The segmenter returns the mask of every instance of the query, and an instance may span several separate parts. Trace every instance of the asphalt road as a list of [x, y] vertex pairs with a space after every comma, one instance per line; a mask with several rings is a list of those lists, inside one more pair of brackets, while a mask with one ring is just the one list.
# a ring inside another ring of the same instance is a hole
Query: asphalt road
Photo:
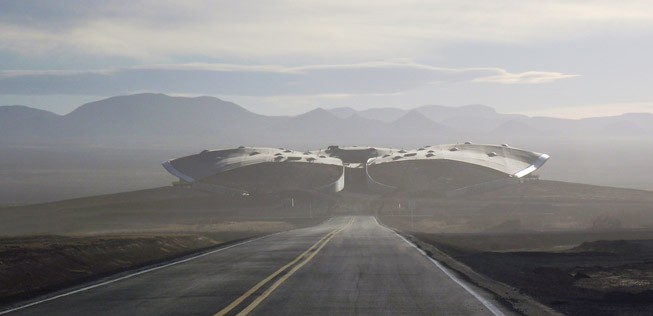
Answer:
[[317, 314], [346, 315], [495, 315], [508, 314], [486, 293], [451, 276], [413, 246], [392, 231], [380, 225], [374, 217], [344, 217], [332, 219], [318, 226], [285, 232], [221, 249], [193, 259], [133, 275], [128, 275], [73, 292], [62, 292], [52, 299], [5, 313], [9, 315], [231, 315], [250, 313], [254, 315], [313, 315]]

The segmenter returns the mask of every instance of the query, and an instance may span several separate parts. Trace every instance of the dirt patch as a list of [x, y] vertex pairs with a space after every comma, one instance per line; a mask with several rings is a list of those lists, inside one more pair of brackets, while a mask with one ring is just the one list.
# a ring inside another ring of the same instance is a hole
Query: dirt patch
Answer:
[[36, 293], [88, 280], [92, 277], [113, 273], [198, 250], [218, 245], [221, 241], [201, 235], [149, 236], [119, 236], [74, 237], [54, 236], [40, 236], [20, 238], [6, 238], [1, 240], [0, 257], [0, 302], [6, 303]]
[[41, 204], [0, 208], [0, 236], [109, 234], [138, 233], [200, 233], [223, 230], [274, 231], [287, 229], [289, 225], [303, 225], [318, 222], [318, 218], [324, 218], [331, 215], [333, 196], [303, 191], [286, 192], [282, 195], [271, 195], [251, 196], [211, 194], [179, 187], [164, 187], [160, 188]]
[[25, 206], [0, 208], [0, 250], [0, 304], [30, 297], [42, 293], [93, 280], [100, 277], [168, 260], [218, 246], [223, 243], [295, 228], [317, 225], [329, 215], [331, 210], [330, 197], [303, 191], [289, 192], [285, 195], [247, 196], [210, 194], [177, 187], [161, 188]]
[[[514, 288], [564, 314], [573, 315], [648, 315], [653, 313], [653, 289], [651, 285], [653, 281], [653, 240], [605, 240], [583, 243], [576, 247], [562, 251], [504, 251], [515, 245], [504, 236], [477, 235], [473, 236], [459, 236], [428, 234], [421, 233], [414, 235], [420, 240], [435, 247], [476, 272]], [[530, 242], [521, 240], [521, 246], [541, 248], [543, 243], [534, 238]], [[589, 234], [584, 238], [600, 238], [600, 234]], [[503, 251], [488, 251], [487, 248], [498, 249], [503, 244]], [[523, 238], [524, 234], [511, 236], [516, 239]], [[547, 235], [540, 234], [538, 239], [546, 239]], [[635, 239], [640, 233], [629, 233]]]
[[295, 227], [295, 226], [288, 222], [282, 221], [266, 221], [245, 220], [241, 221], [211, 221], [197, 228], [199, 229], [209, 231], [234, 232], [242, 232], [242, 231], [263, 233], [267, 232], [289, 230]]
[[297, 190], [277, 195], [246, 196], [209, 194], [176, 187], [169, 187], [17, 207], [0, 207], [0, 234], [5, 236], [0, 242], [0, 289], [5, 301], [39, 293], [203, 249], [226, 241], [298, 227], [312, 226], [334, 215], [376, 215], [387, 225], [409, 232], [451, 257], [452, 266], [457, 261], [488, 280], [499, 280], [503, 287], [494, 290], [510, 293], [508, 300], [522, 296], [535, 298], [559, 311], [570, 314], [601, 315], [624, 313], [650, 313], [652, 259], [645, 243], [591, 243], [600, 240], [653, 240], [653, 192], [599, 187], [548, 181], [532, 181], [492, 192], [460, 199], [446, 199], [433, 195], [405, 191], [381, 196], [350, 192], [329, 195]]
[[572, 231], [601, 231], [649, 230], [653, 229], [653, 192], [630, 190], [622, 190], [632, 199], [624, 199], [619, 195], [622, 189], [602, 188], [598, 187], [593, 191], [586, 186], [560, 183], [568, 191], [562, 192], [556, 188], [557, 183], [546, 181], [533, 181], [480, 196], [472, 196], [465, 198], [448, 199], [411, 195], [407, 192], [384, 197], [370, 202], [370, 208], [387, 223], [404, 230], [445, 233], [481, 233], [486, 232], [505, 233], [549, 231], [565, 232]]
[[85, 282], [104, 276], [166, 261], [218, 246], [222, 244], [260, 235], [258, 231], [232, 231], [228, 232], [199, 234], [142, 235], [110, 235], [75, 237], [65, 236], [40, 236], [9, 238], [0, 239], [0, 301], [0, 305], [9, 303], [43, 293]]

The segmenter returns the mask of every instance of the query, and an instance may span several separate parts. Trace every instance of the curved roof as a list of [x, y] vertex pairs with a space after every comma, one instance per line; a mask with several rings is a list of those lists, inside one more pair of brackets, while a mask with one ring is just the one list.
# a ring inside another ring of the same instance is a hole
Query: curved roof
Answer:
[[452, 144], [429, 146], [425, 146], [415, 150], [394, 150], [381, 156], [370, 158], [367, 162], [368, 166], [401, 161], [418, 160], [448, 160], [468, 163], [496, 170], [515, 177], [520, 178], [529, 174], [541, 167], [548, 160], [549, 156], [545, 154], [527, 151], [511, 147], [507, 145], [489, 145], [465, 143], [466, 144]]
[[163, 162], [164, 168], [172, 174], [185, 181], [192, 182], [206, 178], [219, 173], [242, 167], [263, 163], [285, 162], [296, 163], [307, 163], [324, 164], [342, 166], [342, 160], [312, 153], [304, 153], [281, 148], [249, 147], [240, 147], [233, 149], [205, 150], [200, 153]]
[[[461, 184], [464, 179], [487, 181], [487, 172], [467, 173], [472, 167], [479, 171], [493, 171], [495, 177], [506, 177], [521, 178], [540, 168], [550, 157], [545, 154], [523, 150], [504, 145], [466, 144], [454, 144], [426, 146], [411, 150], [370, 147], [345, 147], [331, 146], [325, 150], [301, 152], [280, 148], [250, 147], [240, 147], [232, 149], [206, 150], [196, 154], [163, 162], [165, 169], [182, 180], [195, 184], [208, 184], [230, 187], [239, 183], [241, 187], [250, 188], [253, 183], [279, 188], [279, 178], [269, 177], [270, 173], [278, 173], [291, 184], [304, 188], [307, 184], [305, 180], [323, 178], [312, 171], [323, 171], [330, 168], [306, 168], [310, 165], [334, 166], [341, 167], [338, 180], [319, 186], [336, 193], [345, 187], [345, 167], [364, 167], [368, 188], [379, 188], [383, 190], [395, 187], [379, 182], [372, 178], [371, 172], [381, 172], [377, 176], [383, 178], [384, 172], [390, 172], [390, 179], [419, 183], [417, 178], [440, 179], [443, 175], [422, 173], [418, 176], [412, 176], [405, 173], [392, 175], [392, 167], [408, 167], [400, 162], [418, 162], [421, 166], [425, 162], [434, 161], [439, 168], [451, 169], [451, 163], [460, 163], [466, 168], [447, 173], [455, 180], [448, 185]], [[259, 164], [261, 168], [256, 169], [248, 168], [242, 170], [247, 177], [241, 179], [226, 171]], [[292, 164], [305, 163], [296, 169]], [[374, 168], [380, 164], [391, 168]], [[262, 165], [270, 163], [276, 164], [269, 167]], [[347, 181], [357, 181], [355, 176]], [[429, 171], [437, 170], [429, 167]]]
[[395, 149], [378, 147], [362, 146], [344, 146], [342, 147], [333, 145], [321, 150], [313, 151], [311, 152], [339, 159], [347, 164], [358, 163], [364, 164], [370, 158], [384, 155], [393, 151]]

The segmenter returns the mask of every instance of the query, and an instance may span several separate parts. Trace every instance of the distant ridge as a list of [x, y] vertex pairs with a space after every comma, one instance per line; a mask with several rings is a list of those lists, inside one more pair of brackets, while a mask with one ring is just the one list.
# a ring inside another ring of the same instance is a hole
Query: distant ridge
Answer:
[[417, 110], [411, 110], [401, 117], [395, 121], [389, 124], [397, 132], [408, 129], [418, 131], [416, 130], [429, 131], [440, 131], [444, 129], [443, 127], [428, 118], [423, 114]]
[[456, 117], [465, 116], [488, 117], [493, 117], [499, 114], [492, 108], [484, 105], [472, 104], [474, 105], [468, 105], [457, 107], [450, 107], [438, 105], [426, 105], [416, 108], [416, 110], [435, 122], [439, 122]]
[[332, 108], [328, 110], [330, 113], [342, 119], [348, 118], [349, 117], [358, 113], [357, 111], [352, 108], [346, 107], [339, 107], [337, 108]]
[[24, 145], [39, 144], [63, 144], [154, 147], [166, 146], [185, 147], [225, 147], [245, 144], [283, 146], [301, 145], [313, 147], [331, 143], [356, 144], [370, 143], [392, 145], [407, 141], [422, 144], [438, 142], [457, 142], [463, 139], [497, 143], [508, 142], [526, 143], [538, 139], [544, 140], [553, 137], [562, 137], [566, 140], [581, 140], [628, 139], [653, 140], [653, 114], [639, 113], [575, 120], [497, 113], [493, 108], [483, 105], [469, 105], [457, 107], [426, 105], [409, 110], [393, 108], [381, 108], [358, 111], [351, 108], [315, 109], [297, 116], [267, 116], [254, 113], [236, 104], [213, 97], [173, 97], [162, 94], [146, 93], [109, 98], [85, 104], [65, 116], [23, 106], [0, 106], [0, 144]]

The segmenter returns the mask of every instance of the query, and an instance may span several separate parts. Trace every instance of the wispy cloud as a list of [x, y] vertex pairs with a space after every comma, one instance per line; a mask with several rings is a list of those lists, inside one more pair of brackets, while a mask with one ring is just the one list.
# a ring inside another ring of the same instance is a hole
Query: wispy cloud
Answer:
[[487, 82], [499, 84], [513, 84], [517, 83], [540, 84], [575, 77], [557, 72], [536, 72], [512, 73], [500, 68], [452, 68], [434, 67], [405, 60], [351, 64], [315, 65], [292, 67], [276, 65], [190, 64], [152, 65], [139, 67], [117, 68], [83, 71], [44, 71], [22, 70], [0, 71], [0, 94], [23, 94], [28, 95], [61, 94], [109, 95], [131, 93], [137, 91], [150, 91], [174, 93], [256, 96], [312, 95], [339, 96], [357, 94], [394, 94], [424, 86], [434, 82], [445, 83], [468, 82]]
[[559, 80], [577, 77], [580, 75], [573, 75], [556, 72], [529, 71], [520, 73], [510, 73], [504, 70], [496, 70], [500, 74], [484, 77], [476, 78], [471, 81], [476, 82], [498, 83], [503, 84], [539, 84], [548, 83]]
[[361, 57], [367, 60], [400, 56], [415, 56], [433, 46], [465, 42], [533, 42], [552, 39], [568, 39], [615, 29], [649, 29], [653, 24], [653, 3], [649, 1], [630, 0], [618, 1], [510, 1], [438, 0], [379, 1], [363, 0], [339, 2], [323, 0], [300, 2], [288, 0], [262, 1], [225, 1], [192, 0], [181, 2], [145, 0], [119, 1], [65, 1], [49, 2], [25, 0], [2, 3], [0, 13], [0, 51], [29, 55], [64, 53], [71, 55], [119, 56], [139, 60], [173, 62], [184, 56], [202, 56], [211, 58], [242, 57], [256, 58], [303, 55]]

